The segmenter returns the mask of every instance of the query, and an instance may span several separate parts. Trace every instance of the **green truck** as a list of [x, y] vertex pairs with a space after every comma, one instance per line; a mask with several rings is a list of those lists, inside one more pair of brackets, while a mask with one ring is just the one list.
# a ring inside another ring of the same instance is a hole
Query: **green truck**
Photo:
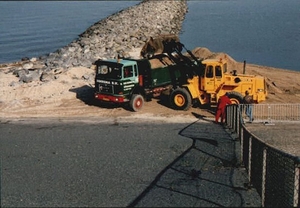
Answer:
[[163, 92], [170, 91], [174, 86], [178, 86], [183, 84], [182, 82], [187, 80], [185, 76], [188, 70], [186, 66], [176, 63], [167, 55], [161, 54], [153, 58], [145, 59], [128, 59], [98, 60], [93, 64], [96, 66], [95, 87], [95, 98], [102, 101], [123, 104], [127, 104], [134, 111], [139, 111], [142, 107], [145, 101], [150, 101], [151, 98], [159, 96]]

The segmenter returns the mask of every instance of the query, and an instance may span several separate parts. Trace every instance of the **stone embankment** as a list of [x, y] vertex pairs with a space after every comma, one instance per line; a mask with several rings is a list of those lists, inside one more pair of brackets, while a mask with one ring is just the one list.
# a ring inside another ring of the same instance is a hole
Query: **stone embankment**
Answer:
[[142, 47], [149, 37], [161, 34], [174, 34], [179, 35], [184, 18], [187, 11], [187, 4], [186, 0], [159, 1], [153, 0], [144, 0], [136, 5], [120, 11], [96, 23], [90, 27], [75, 40], [54, 52], [42, 57], [37, 58], [33, 58], [14, 64], [12, 69], [13, 73], [20, 77], [20, 81], [24, 82], [28, 82], [36, 80], [47, 81], [53, 78], [56, 71], [68, 70], [69, 68], [78, 66], [91, 67], [92, 63], [98, 59], [104, 59], [115, 58], [118, 54], [124, 57], [129, 57], [129, 52]]

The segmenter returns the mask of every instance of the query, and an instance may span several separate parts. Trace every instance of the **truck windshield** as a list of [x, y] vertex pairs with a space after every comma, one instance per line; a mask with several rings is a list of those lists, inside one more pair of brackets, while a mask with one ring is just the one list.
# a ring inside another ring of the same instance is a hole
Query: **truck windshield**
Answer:
[[121, 72], [120, 68], [116, 67], [114, 67], [106, 65], [99, 65], [97, 69], [97, 74], [101, 76], [102, 77], [114, 79], [120, 79], [121, 77]]

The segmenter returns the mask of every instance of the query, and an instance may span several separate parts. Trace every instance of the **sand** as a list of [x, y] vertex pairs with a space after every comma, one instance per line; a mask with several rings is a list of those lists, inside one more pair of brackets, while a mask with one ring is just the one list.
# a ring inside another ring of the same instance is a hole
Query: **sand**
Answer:
[[[12, 73], [12, 68], [16, 63], [2, 65], [0, 68], [0, 116], [2, 120], [33, 118], [55, 118], [92, 119], [97, 119], [101, 117], [117, 117], [121, 116], [142, 117], [156, 117], [161, 116], [166, 118], [177, 117], [179, 122], [188, 119], [195, 118], [194, 113], [213, 118], [213, 114], [206, 110], [198, 108], [192, 108], [187, 111], [176, 111], [164, 105], [158, 100], [154, 99], [150, 102], [146, 102], [143, 108], [140, 112], [132, 112], [119, 106], [115, 106], [105, 105], [100, 107], [93, 97], [94, 78], [95, 72], [93, 68], [79, 67], [71, 68], [65, 72], [57, 73], [55, 80], [46, 82], [36, 81], [28, 83], [20, 83], [18, 77]], [[270, 67], [251, 64], [246, 64], [246, 74], [260, 75], [266, 78], [268, 85], [268, 98], [262, 103], [300, 103], [300, 72]], [[236, 62], [227, 54], [230, 61], [229, 69], [231, 67], [241, 72], [243, 68], [243, 63]], [[198, 48], [197, 52], [206, 55], [211, 55], [207, 50]], [[139, 50], [130, 52], [133, 58], [138, 57]], [[215, 57], [224, 56], [225, 53], [214, 53]]]

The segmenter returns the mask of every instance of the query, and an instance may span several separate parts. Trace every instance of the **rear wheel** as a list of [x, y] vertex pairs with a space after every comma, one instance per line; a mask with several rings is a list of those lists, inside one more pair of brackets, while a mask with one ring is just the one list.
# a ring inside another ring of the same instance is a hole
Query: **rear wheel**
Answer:
[[144, 104], [144, 99], [142, 95], [138, 94], [133, 94], [131, 99], [130, 102], [130, 107], [133, 111], [137, 112], [137, 111], [141, 110]]
[[242, 104], [243, 100], [243, 95], [240, 93], [233, 91], [232, 92], [228, 92], [228, 96], [230, 99], [232, 104], [238, 104], [236, 105], [241, 104]]
[[170, 101], [171, 107], [177, 110], [187, 110], [191, 107], [192, 103], [192, 101], [191, 97], [189, 93], [186, 89], [182, 88], [178, 88], [171, 92], [170, 99]]

